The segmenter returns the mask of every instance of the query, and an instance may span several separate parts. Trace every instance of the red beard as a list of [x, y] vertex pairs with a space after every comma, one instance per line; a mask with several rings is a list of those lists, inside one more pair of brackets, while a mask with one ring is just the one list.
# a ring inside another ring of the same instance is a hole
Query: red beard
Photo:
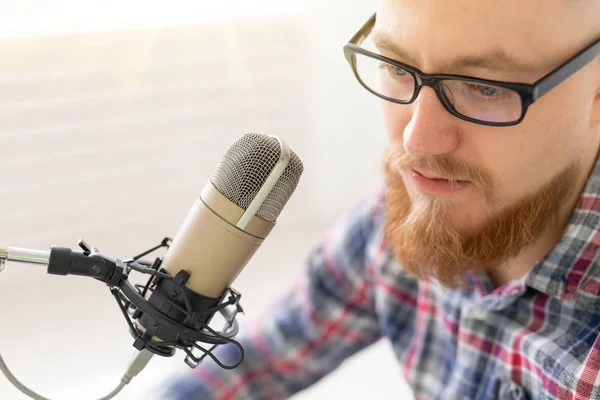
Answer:
[[423, 168], [435, 174], [454, 179], [458, 177], [469, 180], [482, 194], [490, 210], [494, 210], [495, 198], [490, 178], [483, 172], [444, 156], [428, 159], [416, 159], [406, 153], [403, 148], [391, 148], [384, 159], [387, 188], [385, 201], [386, 223], [386, 238], [391, 247], [394, 256], [408, 273], [422, 280], [436, 280], [446, 287], [457, 287], [464, 284], [467, 271], [483, 271], [501, 267], [523, 249], [534, 244], [550, 226], [555, 226], [574, 191], [579, 170], [577, 163], [565, 169], [539, 190], [518, 201], [492, 213], [478, 229], [468, 234], [456, 227], [451, 218], [452, 205], [432, 196], [423, 197], [413, 204], [399, 172], [415, 168]]

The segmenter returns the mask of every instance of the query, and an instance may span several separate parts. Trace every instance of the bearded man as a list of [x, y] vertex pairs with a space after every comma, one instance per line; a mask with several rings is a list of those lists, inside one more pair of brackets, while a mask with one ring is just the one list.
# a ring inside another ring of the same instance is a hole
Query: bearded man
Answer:
[[[161, 399], [284, 399], [316, 383], [351, 356], [382, 338], [388, 340], [416, 399], [600, 399], [600, 266], [598, 257], [600, 210], [600, 0], [379, 0], [376, 11], [343, 48], [351, 72], [381, 105], [389, 141], [383, 164], [386, 186], [368, 197], [340, 219], [312, 253], [301, 281], [240, 336], [246, 358], [237, 370], [225, 370], [208, 360], [186, 375], [168, 380]], [[215, 353], [223, 363], [239, 358], [237, 347], [225, 345]], [[370, 138], [357, 132], [352, 137]]]

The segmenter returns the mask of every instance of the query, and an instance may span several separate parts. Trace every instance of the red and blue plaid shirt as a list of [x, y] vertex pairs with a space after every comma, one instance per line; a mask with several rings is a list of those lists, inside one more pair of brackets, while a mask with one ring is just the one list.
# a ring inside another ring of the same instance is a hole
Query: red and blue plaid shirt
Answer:
[[[245, 362], [235, 370], [223, 370], [208, 358], [185, 376], [172, 379], [161, 399], [213, 400], [263, 399], [270, 400], [284, 399], [318, 381], [354, 354], [382, 338], [390, 342], [407, 379], [417, 399], [600, 399], [600, 267], [598, 260], [600, 209], [600, 163], [591, 176], [561, 240], [527, 275], [495, 289], [486, 274], [472, 275], [467, 289], [451, 290], [407, 276], [392, 257], [384, 242], [382, 195], [378, 194], [356, 206], [348, 216], [337, 223], [310, 256], [302, 278], [295, 287], [237, 337], [245, 350]], [[235, 347], [226, 345], [215, 352], [223, 363], [237, 363], [239, 353]]]

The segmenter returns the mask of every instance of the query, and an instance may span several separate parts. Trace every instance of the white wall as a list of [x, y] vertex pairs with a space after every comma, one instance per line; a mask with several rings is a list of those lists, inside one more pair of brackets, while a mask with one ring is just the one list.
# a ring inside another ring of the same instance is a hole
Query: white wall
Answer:
[[[126, 258], [175, 232], [226, 147], [241, 134], [250, 131], [281, 135], [304, 161], [305, 173], [277, 226], [235, 285], [242, 293], [248, 317], [286, 289], [325, 228], [379, 180], [379, 156], [385, 141], [376, 100], [356, 84], [342, 53], [343, 44], [374, 10], [370, 1], [350, 6], [348, 2], [307, 0], [273, 8], [238, 7], [236, 21], [223, 20], [224, 11], [207, 2], [160, 2], [59, 2], [27, 1], [7, 7], [0, 42], [0, 217], [0, 244], [44, 249], [51, 245], [74, 246], [81, 236], [111, 256]], [[47, 276], [37, 267], [11, 264], [0, 275], [0, 351], [18, 376], [37, 390], [59, 399], [94, 398], [104, 393], [118, 378], [132, 350], [130, 335], [106, 287], [84, 279]], [[398, 370], [384, 342], [362, 354], [300, 398], [320, 399], [340, 394], [353, 400], [376, 392], [399, 398], [407, 396]], [[182, 366], [181, 358], [156, 360], [120, 399], [132, 396], [164, 369]], [[25, 398], [0, 377], [0, 399]], [[241, 18], [252, 11], [253, 18]]]

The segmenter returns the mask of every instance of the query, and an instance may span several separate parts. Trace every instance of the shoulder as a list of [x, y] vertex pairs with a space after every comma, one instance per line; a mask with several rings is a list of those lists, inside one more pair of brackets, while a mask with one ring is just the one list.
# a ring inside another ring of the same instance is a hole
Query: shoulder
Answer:
[[370, 250], [377, 239], [383, 207], [383, 190], [379, 187], [375, 187], [349, 206], [336, 219], [323, 236], [316, 247], [309, 253], [309, 269], [313, 275], [318, 276], [338, 277], [337, 281], [351, 281], [355, 283], [364, 279], [365, 266], [368, 262]]
[[342, 249], [344, 252], [358, 256], [360, 252], [362, 255], [372, 243], [378, 240], [384, 220], [384, 188], [379, 186], [374, 188], [349, 207], [335, 222], [327, 234], [327, 242], [331, 247]]

